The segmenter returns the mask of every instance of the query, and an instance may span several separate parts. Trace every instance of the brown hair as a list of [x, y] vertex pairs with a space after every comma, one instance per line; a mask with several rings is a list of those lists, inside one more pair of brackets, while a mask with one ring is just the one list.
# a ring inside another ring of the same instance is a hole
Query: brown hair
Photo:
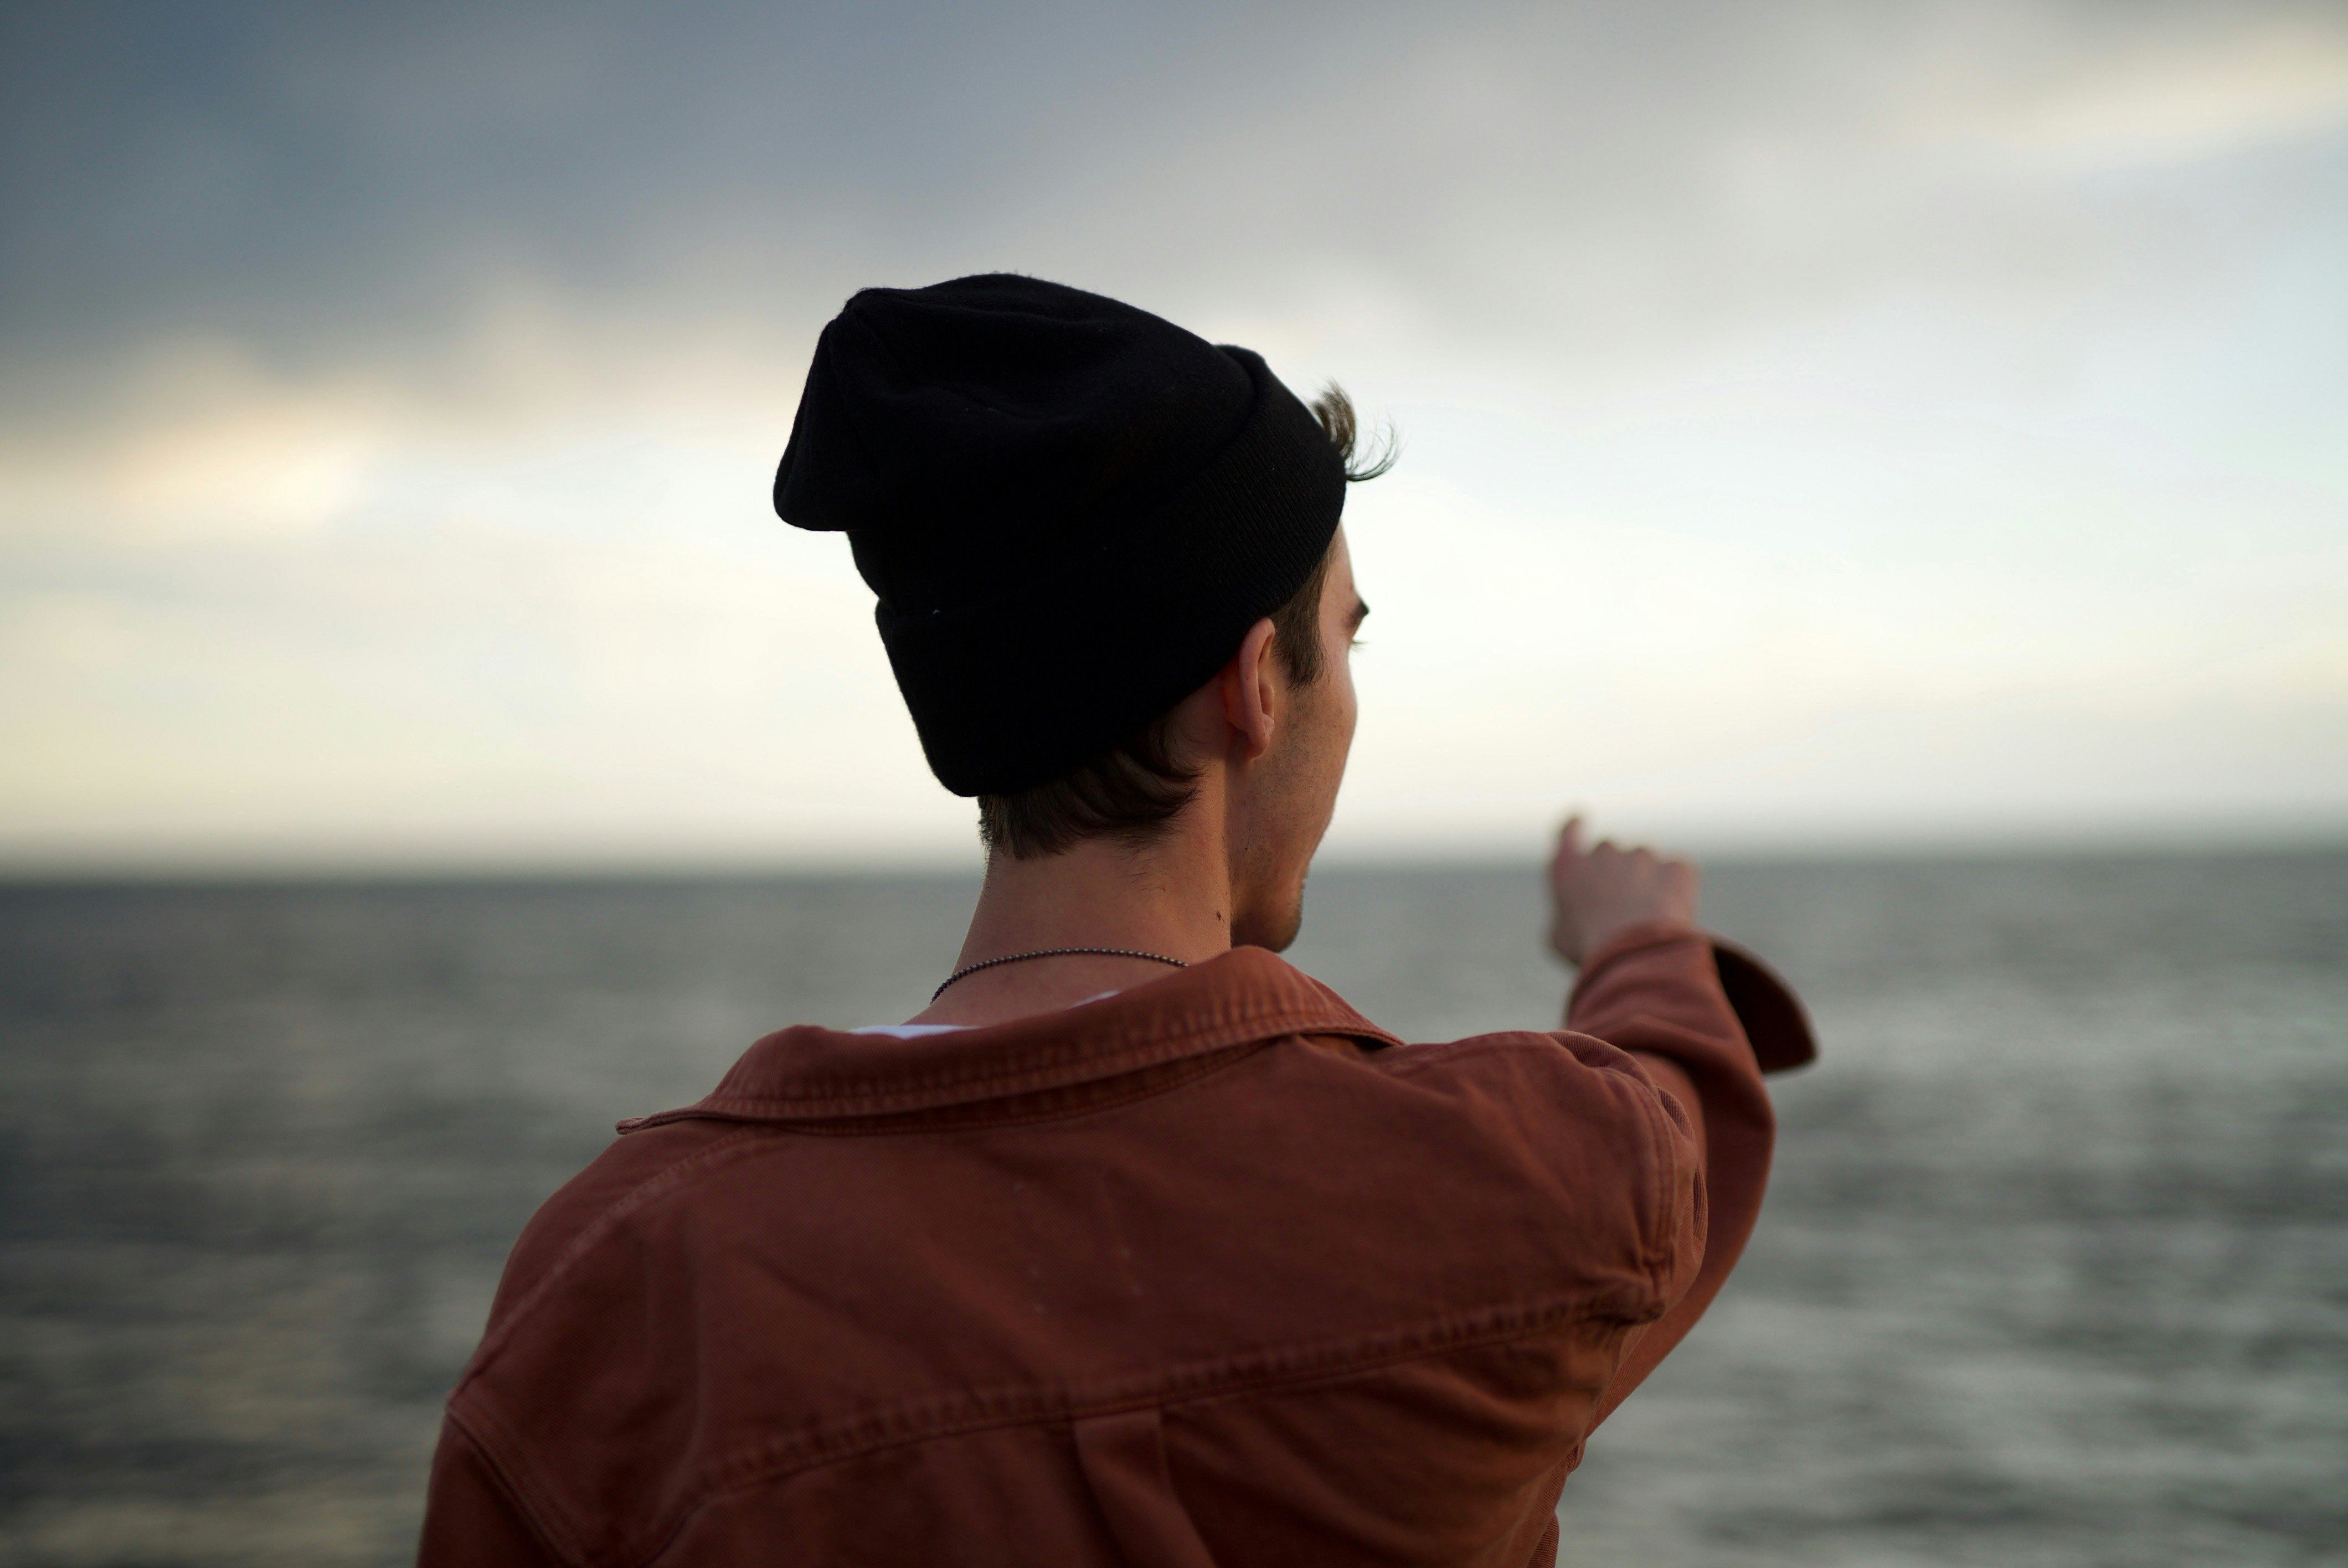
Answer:
[[[979, 836], [989, 850], [1018, 859], [1042, 858], [1063, 852], [1084, 839], [1106, 836], [1137, 848], [1154, 840], [1194, 796], [1200, 770], [1174, 754], [1170, 709], [1127, 740], [1056, 779], [1014, 794], [979, 795]], [[1326, 551], [1301, 586], [1272, 615], [1272, 649], [1286, 674], [1298, 686], [1315, 682], [1324, 674], [1318, 611], [1328, 575], [1330, 557]], [[1351, 400], [1332, 382], [1308, 405], [1344, 461], [1349, 481], [1375, 478], [1391, 468], [1399, 452], [1389, 430], [1374, 457], [1356, 461], [1357, 417]]]

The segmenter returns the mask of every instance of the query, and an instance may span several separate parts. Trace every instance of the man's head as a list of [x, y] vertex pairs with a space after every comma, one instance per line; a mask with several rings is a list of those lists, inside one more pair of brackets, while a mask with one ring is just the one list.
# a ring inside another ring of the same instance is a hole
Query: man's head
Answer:
[[[1304, 871], [1331, 818], [1357, 714], [1349, 655], [1367, 608], [1357, 589], [1342, 526], [1301, 588], [1242, 636], [1230, 661], [1203, 687], [1122, 741], [1057, 778], [1023, 791], [979, 795], [981, 836], [992, 855], [1028, 860], [1063, 854], [1079, 844], [1106, 839], [1139, 851], [1164, 837], [1179, 814], [1195, 805], [1203, 772], [1220, 764], [1217, 801], [1233, 864], [1233, 941], [1282, 950], [1300, 927]], [[1390, 456], [1356, 463], [1354, 412], [1341, 389], [1331, 386], [1311, 405], [1353, 478], [1384, 473]]]
[[[1354, 723], [1344, 655], [1358, 605], [1338, 524], [1346, 482], [1384, 469], [1353, 465], [1354, 413], [1334, 387], [1307, 410], [1249, 350], [1217, 346], [1118, 302], [1030, 279], [992, 274], [913, 291], [865, 290], [824, 332], [776, 484], [777, 510], [797, 526], [848, 531], [860, 571], [878, 593], [880, 632], [933, 771], [951, 790], [980, 798], [983, 834], [994, 856], [1034, 860], [1104, 841], [1139, 850], [1192, 808], [1205, 774], [1241, 881], [1295, 881], [1327, 821]], [[1234, 939], [1284, 942], [1293, 927], [1267, 907]]]

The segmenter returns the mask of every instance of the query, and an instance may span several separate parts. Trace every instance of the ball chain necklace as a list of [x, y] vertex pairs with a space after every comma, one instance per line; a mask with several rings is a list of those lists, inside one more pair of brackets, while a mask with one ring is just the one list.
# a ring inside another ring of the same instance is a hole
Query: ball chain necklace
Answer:
[[1080, 955], [1110, 956], [1150, 960], [1179, 968], [1188, 968], [1187, 961], [1143, 951], [1110, 948], [1068, 947], [1019, 953], [986, 959], [960, 968], [947, 978], [932, 994], [932, 1004], [950, 985], [973, 973], [994, 967], [1052, 956]]

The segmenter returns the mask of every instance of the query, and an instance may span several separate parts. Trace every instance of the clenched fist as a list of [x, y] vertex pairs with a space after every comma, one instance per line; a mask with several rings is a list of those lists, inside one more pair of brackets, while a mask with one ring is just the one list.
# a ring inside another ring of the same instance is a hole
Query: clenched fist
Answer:
[[1562, 959], [1578, 967], [1616, 931], [1641, 921], [1662, 918], [1694, 921], [1700, 874], [1690, 862], [1662, 857], [1643, 846], [1625, 851], [1604, 840], [1586, 850], [1581, 844], [1581, 819], [1578, 815], [1563, 825], [1548, 873], [1553, 907], [1549, 942]]

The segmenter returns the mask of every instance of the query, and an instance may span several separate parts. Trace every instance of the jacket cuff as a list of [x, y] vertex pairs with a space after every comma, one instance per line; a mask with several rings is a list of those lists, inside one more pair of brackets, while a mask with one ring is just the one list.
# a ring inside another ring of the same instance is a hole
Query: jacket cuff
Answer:
[[1791, 987], [1758, 957], [1741, 946], [1677, 920], [1649, 920], [1621, 928], [1587, 958], [1572, 989], [1577, 997], [1602, 970], [1628, 954], [1694, 936], [1708, 944], [1722, 989], [1746, 1035], [1760, 1071], [1766, 1075], [1805, 1067], [1817, 1058], [1813, 1028]]

